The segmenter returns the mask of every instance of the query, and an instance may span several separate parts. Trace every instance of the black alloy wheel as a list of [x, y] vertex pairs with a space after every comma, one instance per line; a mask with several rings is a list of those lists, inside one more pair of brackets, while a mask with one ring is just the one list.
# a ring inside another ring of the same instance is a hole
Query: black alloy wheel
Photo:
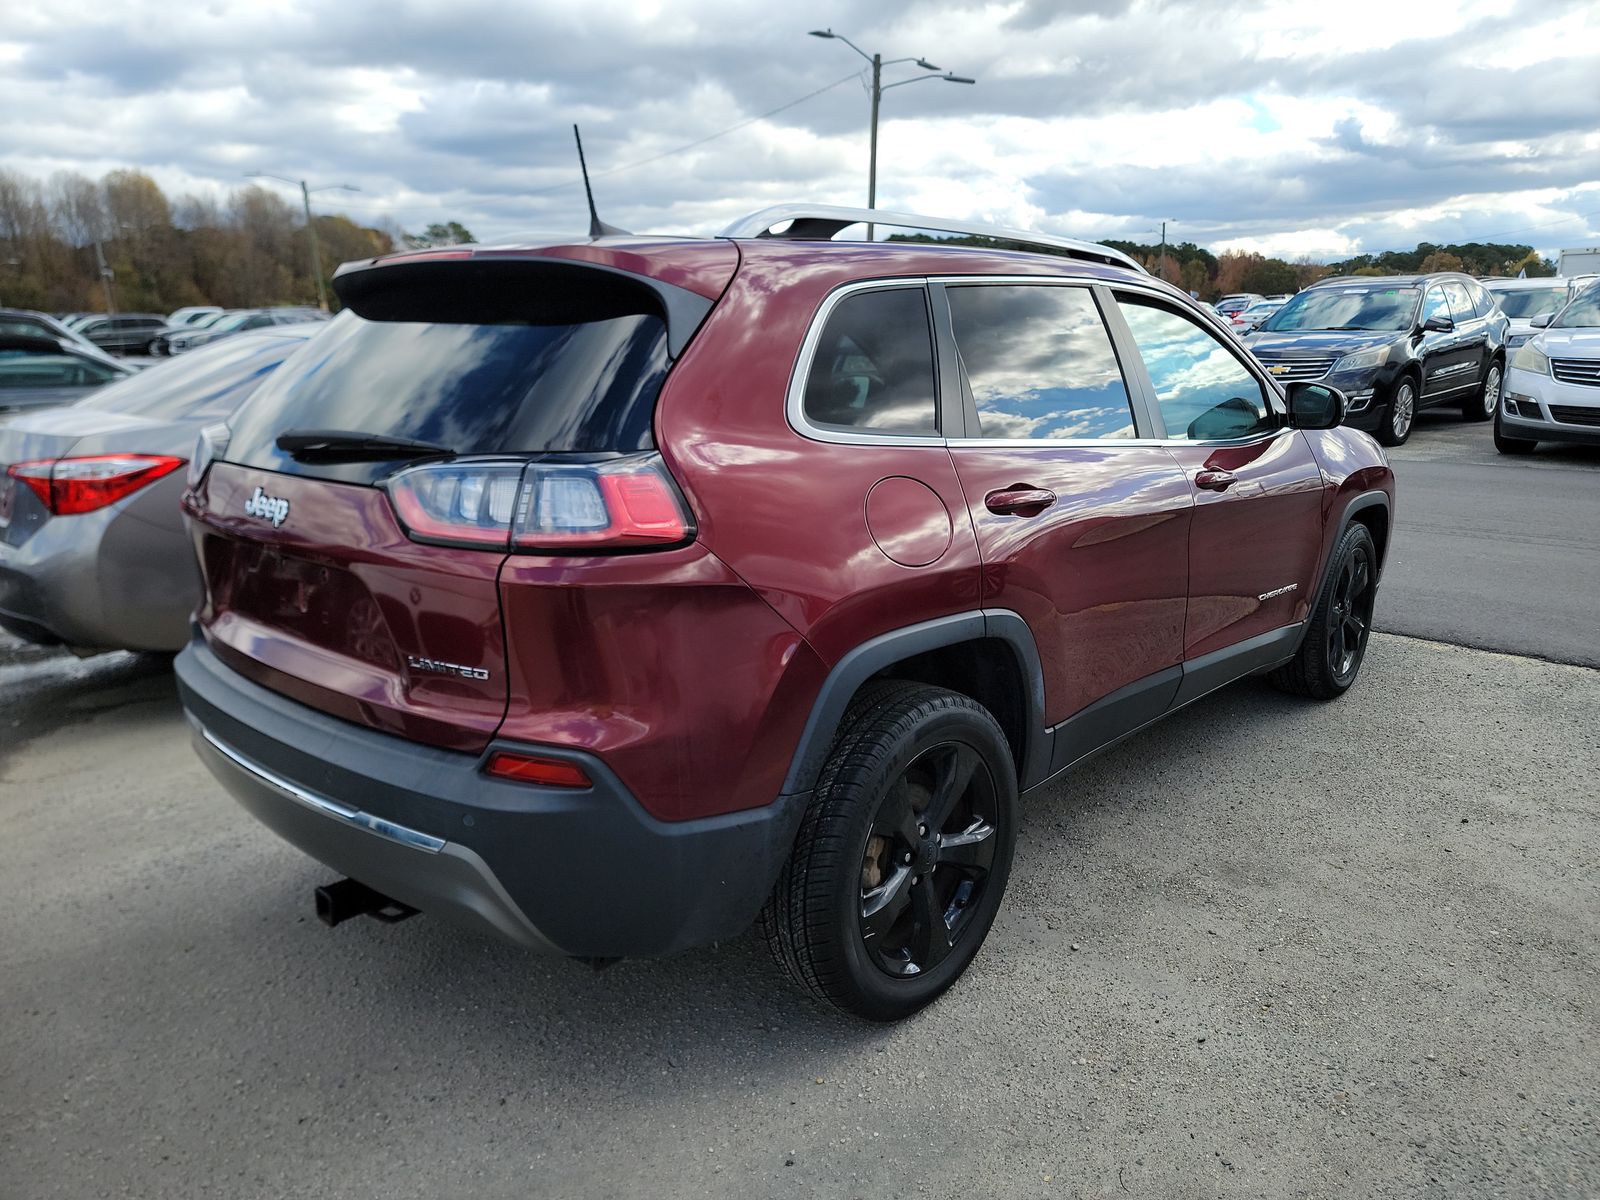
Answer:
[[861, 866], [861, 938], [877, 967], [897, 978], [922, 974], [944, 961], [969, 929], [992, 870], [997, 842], [996, 787], [977, 750], [963, 742], [949, 741], [927, 748], [909, 763], [882, 802], [872, 824]]
[[807, 806], [792, 850], [761, 917], [761, 929], [776, 960], [799, 985], [837, 1008], [876, 1021], [898, 1020], [921, 1009], [954, 983], [979, 951], [1004, 895], [1016, 837], [1017, 783], [1012, 748], [991, 713], [968, 695], [914, 682], [887, 680], [868, 683], [850, 704]]
[[1336, 680], [1348, 683], [1352, 679], [1364, 652], [1370, 631], [1375, 598], [1375, 574], [1368, 546], [1357, 546], [1343, 562], [1335, 581], [1327, 626], [1327, 661], [1330, 674]]
[[1355, 682], [1363, 662], [1372, 627], [1378, 579], [1378, 554], [1370, 530], [1355, 520], [1340, 535], [1295, 658], [1270, 673], [1271, 683], [1285, 691], [1326, 701], [1343, 694]]

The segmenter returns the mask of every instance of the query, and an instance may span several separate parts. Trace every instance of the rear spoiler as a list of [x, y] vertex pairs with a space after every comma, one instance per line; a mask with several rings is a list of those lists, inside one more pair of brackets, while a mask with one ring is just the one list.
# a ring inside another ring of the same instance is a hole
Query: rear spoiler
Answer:
[[678, 357], [715, 302], [681, 287], [613, 267], [533, 254], [479, 255], [468, 249], [427, 251], [341, 264], [333, 278], [333, 288], [343, 305], [368, 320], [476, 324], [571, 324], [647, 313], [661, 317], [667, 326], [669, 354]]

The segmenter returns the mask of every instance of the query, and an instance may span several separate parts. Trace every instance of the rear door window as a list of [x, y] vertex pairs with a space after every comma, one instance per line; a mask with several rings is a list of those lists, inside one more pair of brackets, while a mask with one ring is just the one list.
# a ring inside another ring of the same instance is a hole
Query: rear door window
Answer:
[[225, 458], [269, 470], [371, 484], [394, 469], [394, 463], [300, 463], [276, 447], [277, 435], [295, 429], [340, 430], [435, 443], [460, 455], [636, 452], [653, 447], [652, 424], [655, 400], [669, 367], [666, 323], [658, 314], [633, 313], [569, 324], [501, 324], [368, 320], [346, 311], [271, 379], [239, 413]]
[[877, 434], [938, 435], [937, 392], [929, 311], [925, 289], [918, 287], [872, 289], [847, 295], [830, 311], [815, 347], [805, 385], [803, 409], [806, 420], [820, 427]]
[[1458, 324], [1473, 320], [1477, 318], [1476, 305], [1461, 282], [1447, 281], [1442, 286], [1450, 303], [1452, 317]]
[[946, 286], [952, 325], [978, 422], [978, 435], [984, 438], [1022, 440], [1128, 439], [1136, 434], [1127, 388], [1107, 331], [1091, 293], [1083, 287], [991, 284]]

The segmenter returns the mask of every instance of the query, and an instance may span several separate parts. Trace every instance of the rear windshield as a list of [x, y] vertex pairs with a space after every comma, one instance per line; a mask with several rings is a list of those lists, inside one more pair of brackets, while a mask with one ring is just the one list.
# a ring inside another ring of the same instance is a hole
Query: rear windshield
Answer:
[[186, 418], [221, 418], [230, 415], [288, 355], [305, 343], [302, 338], [242, 336], [159, 363], [112, 385], [79, 402], [81, 408], [140, 415], [155, 420], [174, 420]]
[[1516, 319], [1527, 319], [1559, 311], [1569, 298], [1567, 287], [1563, 287], [1495, 290], [1494, 294], [1503, 312], [1509, 317]]
[[306, 351], [278, 373], [238, 415], [225, 457], [230, 461], [271, 470], [355, 482], [374, 482], [400, 463], [298, 463], [276, 448], [277, 435], [295, 429], [339, 430], [430, 442], [461, 454], [634, 452], [651, 448], [654, 403], [669, 366], [666, 324], [654, 314], [631, 314], [571, 324], [471, 324], [365, 320], [348, 311], [335, 319]]

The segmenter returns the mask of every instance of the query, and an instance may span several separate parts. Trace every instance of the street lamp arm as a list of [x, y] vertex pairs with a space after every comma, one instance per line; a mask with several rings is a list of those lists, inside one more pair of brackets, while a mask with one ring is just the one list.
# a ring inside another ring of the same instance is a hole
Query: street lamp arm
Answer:
[[302, 181], [281, 176], [275, 174], [260, 172], [245, 173], [245, 178], [267, 178], [276, 180], [298, 186], [302, 186]]
[[811, 35], [831, 39], [842, 41], [859, 55], [869, 62], [873, 62], [873, 57], [862, 50], [846, 37], [828, 29], [820, 31], [811, 31]]
[[951, 82], [974, 84], [976, 80], [944, 73], [922, 75], [888, 84], [882, 85], [882, 90], [887, 90], [894, 87], [930, 79], [939, 79]]
[[345, 190], [358, 192], [362, 190], [358, 186], [340, 183], [340, 184], [323, 185], [318, 187], [308, 189], [309, 192], [314, 193], [329, 190]]

